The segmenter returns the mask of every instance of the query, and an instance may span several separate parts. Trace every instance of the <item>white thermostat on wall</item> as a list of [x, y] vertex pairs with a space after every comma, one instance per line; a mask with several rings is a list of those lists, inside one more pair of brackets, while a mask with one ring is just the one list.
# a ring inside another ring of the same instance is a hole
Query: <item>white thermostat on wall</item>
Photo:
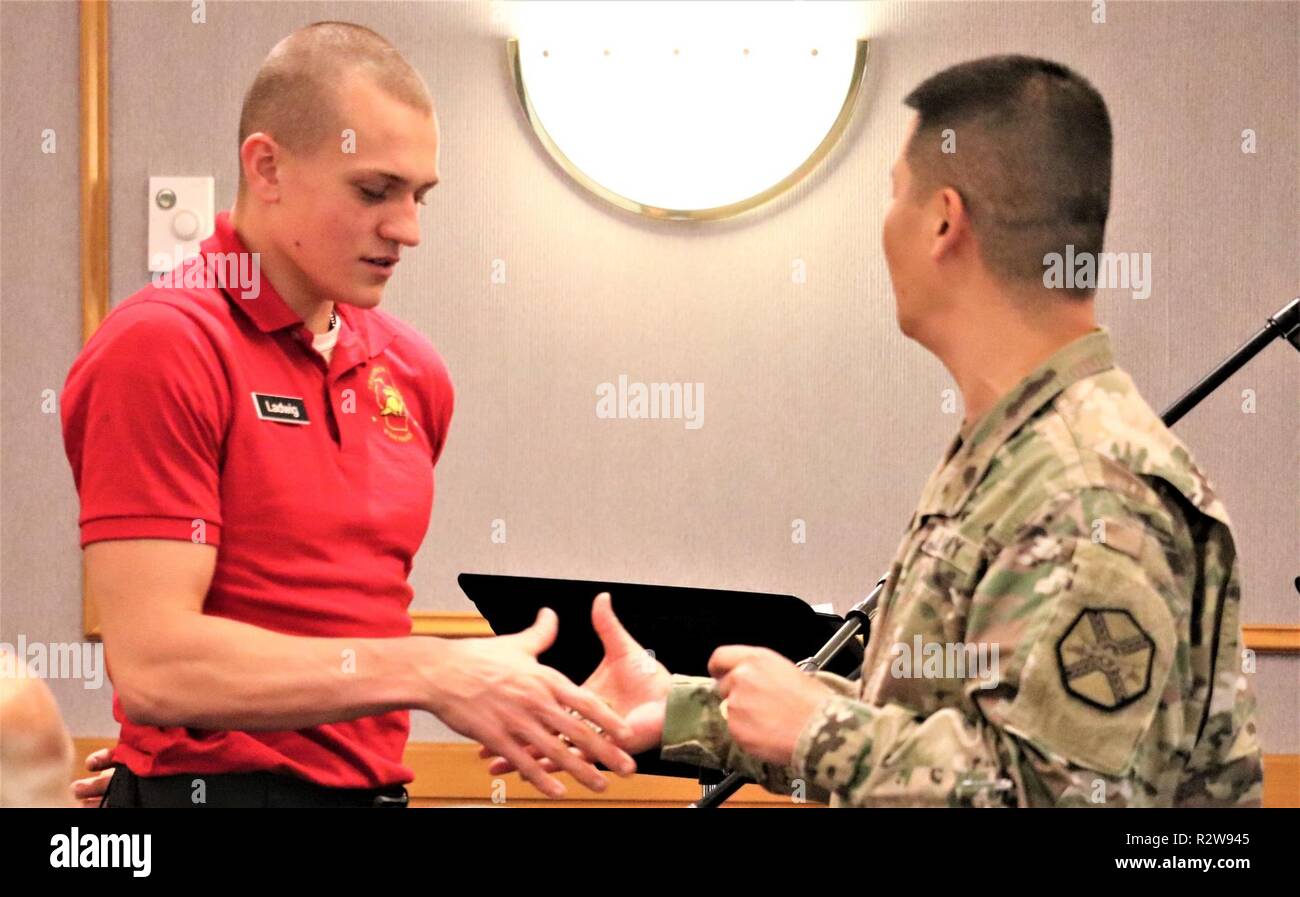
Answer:
[[153, 273], [170, 271], [186, 259], [198, 254], [200, 242], [212, 234], [214, 227], [214, 182], [212, 177], [149, 177], [148, 242], [148, 270]]

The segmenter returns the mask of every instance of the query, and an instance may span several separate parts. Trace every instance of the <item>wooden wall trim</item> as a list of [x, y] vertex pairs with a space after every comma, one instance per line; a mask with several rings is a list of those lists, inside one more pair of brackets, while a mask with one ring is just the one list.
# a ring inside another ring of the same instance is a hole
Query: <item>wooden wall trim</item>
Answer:
[[[577, 784], [566, 773], [559, 776], [569, 790], [564, 799], [553, 801], [514, 774], [495, 778], [488, 774], [486, 762], [479, 759], [477, 745], [466, 743], [413, 742], [408, 745], [403, 759], [416, 776], [408, 788], [414, 806], [496, 806], [504, 796], [504, 806], [638, 806], [683, 807], [700, 796], [699, 784], [690, 780], [656, 776], [638, 775], [625, 779], [609, 775], [610, 787], [605, 793], [596, 794]], [[795, 805], [790, 799], [771, 794], [754, 785], [744, 786], [728, 803], [740, 806], [820, 806], [816, 804]], [[74, 738], [74, 762], [70, 779], [85, 777], [84, 758], [93, 751], [114, 746], [116, 738]]]
[[[408, 788], [415, 806], [493, 805], [493, 781], [473, 744], [415, 742], [408, 744], [404, 761], [415, 772], [415, 780]], [[682, 807], [699, 797], [699, 785], [684, 779], [637, 775], [625, 780], [611, 775], [609, 791], [597, 796], [563, 776], [569, 793], [560, 801], [551, 801], [515, 775], [503, 777], [505, 806], [645, 806]], [[1265, 754], [1264, 806], [1272, 808], [1300, 808], [1300, 754]], [[798, 804], [752, 785], [742, 789], [728, 804], [738, 806], [811, 807], [819, 804]], [[76, 738], [75, 742], [75, 764], [70, 778], [85, 776], [80, 764], [89, 752], [114, 745], [116, 739]]]
[[[412, 611], [412, 635], [448, 638], [463, 638], [486, 637], [493, 635], [491, 628], [485, 619], [476, 612], [436, 611]], [[1255, 624], [1242, 627], [1245, 646], [1258, 653], [1277, 654], [1300, 653], [1300, 625], [1288, 624]], [[84, 607], [85, 633], [88, 640], [97, 641], [102, 637], [92, 607], [88, 604]]]
[[[479, 759], [477, 745], [461, 743], [411, 743], [407, 748], [405, 760], [415, 774], [415, 781], [407, 788], [414, 799], [490, 803], [495, 793], [503, 797], [507, 805], [517, 800], [547, 802], [545, 796], [515, 774], [494, 778], [488, 774], [486, 762]], [[590, 792], [567, 775], [561, 775], [568, 792], [562, 801], [606, 806], [639, 805], [674, 805], [683, 807], [700, 796], [700, 787], [696, 781], [669, 777], [638, 775], [625, 779], [610, 774], [608, 790], [601, 794]], [[771, 794], [753, 784], [742, 789], [733, 800], [750, 805], [794, 805], [789, 798]]]
[[1265, 774], [1264, 793], [1264, 806], [1271, 808], [1300, 808], [1300, 754], [1265, 754], [1264, 759]]
[[[83, 346], [99, 327], [109, 311], [109, 135], [108, 112], [109, 56], [108, 38], [109, 22], [107, 0], [81, 0], [79, 11], [80, 48], [79, 53], [80, 236], [80, 297]], [[83, 570], [82, 585], [83, 630], [89, 639], [98, 640], [98, 626], [94, 607], [86, 592]]]
[[1300, 653], [1300, 624], [1252, 624], [1243, 626], [1243, 635], [1246, 647], [1258, 653]]
[[412, 635], [433, 636], [445, 638], [464, 638], [492, 636], [493, 632], [487, 621], [479, 613], [472, 612], [412, 611]]
[[108, 106], [109, 58], [108, 41], [108, 5], [106, 0], [82, 0], [79, 12], [80, 36], [80, 57], [79, 126], [81, 190], [80, 221], [81, 314], [83, 344], [93, 334], [106, 315], [109, 307], [109, 155]]
[[[477, 612], [425, 611], [412, 611], [413, 635], [433, 635], [446, 638], [457, 638], [489, 636], [492, 632], [486, 621]], [[1246, 647], [1259, 653], [1300, 653], [1300, 624], [1253, 624], [1243, 626], [1243, 635]]]
[[[412, 635], [448, 638], [470, 638], [491, 636], [493, 632], [485, 619], [476, 612], [436, 611], [412, 611]], [[1257, 653], [1272, 654], [1300, 654], [1300, 625], [1288, 624], [1254, 624], [1242, 627], [1246, 646]], [[101, 637], [93, 606], [88, 601], [83, 605], [86, 637], [97, 642]]]

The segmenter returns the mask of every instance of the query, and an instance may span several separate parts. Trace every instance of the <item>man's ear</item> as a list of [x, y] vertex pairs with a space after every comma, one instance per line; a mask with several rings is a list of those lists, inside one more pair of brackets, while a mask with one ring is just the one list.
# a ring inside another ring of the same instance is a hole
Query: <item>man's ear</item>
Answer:
[[272, 203], [279, 200], [279, 176], [278, 163], [283, 153], [277, 142], [269, 135], [262, 132], [257, 132], [247, 137], [240, 148], [240, 160], [248, 192], [254, 195], [264, 202]]
[[931, 250], [931, 259], [936, 262], [955, 251], [960, 243], [969, 233], [969, 220], [967, 209], [961, 196], [956, 190], [950, 187], [945, 187], [936, 194], [937, 214], [935, 220], [934, 237]]

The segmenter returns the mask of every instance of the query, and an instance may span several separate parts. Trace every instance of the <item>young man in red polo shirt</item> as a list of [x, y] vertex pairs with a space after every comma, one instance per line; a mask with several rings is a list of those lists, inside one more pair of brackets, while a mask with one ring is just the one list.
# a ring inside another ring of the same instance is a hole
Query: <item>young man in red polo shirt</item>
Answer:
[[426, 86], [384, 38], [358, 26], [322, 22], [295, 32], [271, 50], [245, 99], [240, 122], [241, 174], [237, 201], [195, 258], [118, 305], [89, 342], [69, 373], [62, 404], [66, 448], [79, 492], [86, 587], [99, 612], [114, 686], [114, 715], [122, 723], [108, 805], [384, 805], [413, 775], [402, 763], [412, 708], [432, 712], [454, 729], [517, 760], [524, 776], [552, 797], [564, 790], [529, 754], [545, 755], [594, 790], [606, 784], [599, 772], [560, 741], [564, 735], [589, 756], [626, 775], [633, 762], [614, 742], [631, 734], [608, 706], [535, 659], [555, 637], [556, 616], [545, 610], [531, 629], [511, 637], [455, 641], [410, 636], [408, 573], [427, 528], [434, 492], [433, 470], [447, 438], [454, 393], [442, 360], [423, 335], [377, 308], [402, 251], [420, 243], [419, 205], [438, 180], [438, 125]]

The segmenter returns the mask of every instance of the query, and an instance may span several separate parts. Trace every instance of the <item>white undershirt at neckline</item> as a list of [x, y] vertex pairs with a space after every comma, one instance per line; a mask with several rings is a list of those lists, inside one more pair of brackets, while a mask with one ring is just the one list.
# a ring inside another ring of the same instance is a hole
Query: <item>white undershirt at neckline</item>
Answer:
[[323, 334], [313, 335], [312, 347], [323, 356], [328, 363], [339, 336], [343, 322], [342, 316], [335, 314], [335, 326]]

